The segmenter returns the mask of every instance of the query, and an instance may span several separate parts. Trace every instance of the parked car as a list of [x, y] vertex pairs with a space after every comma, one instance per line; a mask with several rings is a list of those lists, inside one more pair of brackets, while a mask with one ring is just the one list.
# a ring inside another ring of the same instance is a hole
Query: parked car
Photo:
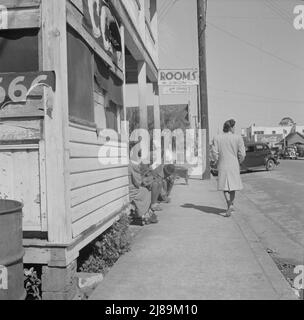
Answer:
[[[279, 165], [278, 155], [273, 153], [270, 149], [268, 145], [263, 143], [252, 143], [246, 145], [246, 157], [244, 161], [240, 167], [240, 171], [250, 171], [251, 169], [263, 167], [268, 171], [272, 171], [275, 167]], [[215, 162], [211, 160], [211, 172], [213, 175], [217, 175], [217, 166]]]
[[304, 157], [304, 146], [302, 145], [298, 145], [298, 156], [302, 158]]
[[297, 160], [298, 157], [297, 148], [293, 146], [288, 146], [290, 147], [286, 147], [283, 152], [283, 159], [289, 159], [293, 160], [291, 159]]
[[254, 144], [250, 144], [246, 145], [246, 156], [245, 160], [242, 164], [242, 168], [247, 170], [252, 168], [265, 167], [267, 171], [272, 171], [275, 167], [279, 165], [278, 155], [272, 152], [268, 145], [263, 143], [252, 143]]

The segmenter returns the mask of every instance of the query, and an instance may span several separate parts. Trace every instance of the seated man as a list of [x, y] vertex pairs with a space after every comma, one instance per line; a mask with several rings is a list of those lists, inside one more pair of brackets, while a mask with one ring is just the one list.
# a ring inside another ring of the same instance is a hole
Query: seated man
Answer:
[[[143, 165], [140, 161], [140, 155], [137, 156], [131, 152], [130, 154], [129, 173], [129, 189], [130, 199], [134, 204], [136, 208], [136, 213], [138, 218], [144, 223], [158, 223], [157, 217], [154, 212], [156, 208], [154, 207], [155, 198], [158, 193], [158, 186], [154, 183], [153, 178], [146, 176], [143, 171]], [[138, 142], [130, 143], [130, 150], [135, 146]]]
[[155, 185], [155, 193], [153, 199], [153, 203], [160, 202], [164, 202], [168, 203], [170, 201], [169, 196], [172, 190], [174, 183], [175, 179], [174, 174], [175, 170], [175, 166], [173, 165], [158, 165], [154, 170], [150, 169], [151, 174], [154, 178], [154, 180], [157, 185], [156, 187]]
[[151, 190], [151, 210], [154, 211], [160, 211], [162, 210], [160, 206], [158, 204], [158, 200], [162, 190], [162, 179], [163, 178], [159, 177], [158, 172], [154, 170], [148, 165], [141, 163], [141, 165], [140, 165], [143, 178], [143, 185], [150, 190]]
[[142, 223], [157, 223], [157, 217], [151, 210], [151, 199], [152, 193], [145, 185], [139, 165], [131, 161], [129, 165], [129, 189], [130, 199], [136, 207], [136, 216], [140, 219]]
[[163, 184], [163, 189], [165, 193], [165, 196], [168, 200], [174, 186], [175, 178], [175, 166], [173, 165], [165, 165], [163, 168], [164, 179]]

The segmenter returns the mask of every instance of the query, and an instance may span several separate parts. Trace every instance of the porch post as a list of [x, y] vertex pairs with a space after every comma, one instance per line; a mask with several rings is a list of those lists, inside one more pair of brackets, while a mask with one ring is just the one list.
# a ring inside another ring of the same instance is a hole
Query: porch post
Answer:
[[160, 109], [159, 92], [159, 88], [158, 83], [154, 82], [153, 84], [153, 88], [154, 106], [154, 128], [157, 129], [161, 129]]
[[70, 181], [69, 166], [68, 134], [69, 126], [68, 97], [67, 58], [67, 36], [66, 1], [58, 0], [42, 0], [41, 4], [42, 12], [42, 58], [43, 69], [55, 71], [56, 75], [56, 86], [52, 116], [45, 114], [45, 138], [46, 160], [46, 178], [47, 200], [48, 230], [48, 238], [49, 242], [63, 244], [72, 242], [72, 233], [70, 211], [70, 190], [69, 179]]
[[146, 80], [147, 76], [146, 67], [146, 62], [144, 61], [138, 61], [138, 82], [139, 98], [139, 102], [140, 122], [140, 128], [143, 129], [148, 129], [148, 113], [146, 100], [147, 88]]

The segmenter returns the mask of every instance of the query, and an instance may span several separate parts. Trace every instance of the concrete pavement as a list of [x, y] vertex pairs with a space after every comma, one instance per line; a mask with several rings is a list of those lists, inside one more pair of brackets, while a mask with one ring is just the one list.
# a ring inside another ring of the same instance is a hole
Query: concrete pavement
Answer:
[[247, 209], [243, 210], [245, 218], [257, 234], [266, 249], [268, 248], [275, 252], [278, 257], [292, 261], [297, 265], [304, 263], [304, 200], [303, 196], [304, 184], [304, 161], [286, 160], [281, 160], [281, 164], [271, 172], [267, 172], [264, 170], [257, 170], [251, 173], [242, 175], [242, 178], [245, 188], [242, 194], [246, 199], [245, 204]]
[[159, 214], [159, 224], [146, 226], [138, 233], [133, 243], [131, 252], [122, 257], [111, 270], [90, 298], [92, 300], [176, 300], [245, 299], [295, 299], [296, 297], [270, 257], [265, 252], [254, 233], [249, 229], [241, 215], [241, 210], [231, 218], [223, 218], [225, 204], [221, 194], [216, 191], [215, 181], [202, 181], [190, 180], [190, 186], [178, 185], [174, 188], [171, 204], [163, 205], [164, 211]]

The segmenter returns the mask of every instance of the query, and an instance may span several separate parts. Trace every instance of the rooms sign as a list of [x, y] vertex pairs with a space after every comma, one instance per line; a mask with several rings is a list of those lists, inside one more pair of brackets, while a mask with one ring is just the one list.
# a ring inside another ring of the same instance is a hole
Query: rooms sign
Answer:
[[161, 70], [159, 71], [159, 75], [158, 84], [164, 86], [174, 86], [178, 85], [189, 86], [195, 86], [199, 85], [199, 74], [198, 70], [192, 69], [184, 69], [180, 70]]

